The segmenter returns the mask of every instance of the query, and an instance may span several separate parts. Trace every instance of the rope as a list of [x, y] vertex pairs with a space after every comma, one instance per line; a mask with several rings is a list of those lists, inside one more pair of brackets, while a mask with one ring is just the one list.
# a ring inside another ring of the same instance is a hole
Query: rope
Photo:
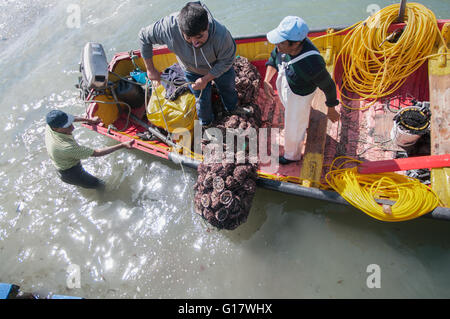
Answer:
[[[160, 111], [163, 117], [164, 123], [166, 127], [166, 131], [169, 132], [168, 124], [167, 123], [163, 110], [163, 108], [174, 95], [177, 92], [174, 92], [172, 96], [167, 99], [166, 98], [166, 103], [162, 104], [157, 93], [156, 97]], [[185, 151], [185, 155], [186, 154], [192, 158], [199, 158], [199, 157], [203, 159], [203, 156], [196, 154], [191, 150], [184, 146], [177, 143], [173, 143], [176, 144], [181, 149]], [[152, 114], [154, 113], [150, 113], [149, 108], [148, 110], [149, 103], [147, 103], [148, 97], [147, 98], [148, 90], [151, 86], [151, 81], [147, 81], [147, 83], [145, 87], [145, 108], [148, 114]], [[173, 81], [169, 81], [162, 79], [160, 81], [177, 86]], [[178, 88], [194, 84], [194, 82], [186, 82], [186, 83], [182, 85], [177, 87]], [[202, 96], [203, 92], [203, 90], [202, 89], [198, 98], [196, 98], [196, 104], [198, 103]], [[170, 133], [168, 137], [170, 139], [169, 140], [173, 142], [171, 135]]]
[[[355, 207], [372, 217], [379, 220], [389, 222], [397, 222], [411, 220], [427, 214], [436, 208], [440, 202], [436, 193], [416, 179], [395, 173], [369, 174], [359, 174], [357, 170], [357, 166], [350, 168], [342, 168], [348, 164], [359, 164], [363, 162], [347, 157], [338, 157], [333, 162], [330, 170], [325, 177], [329, 185], [345, 199]], [[394, 206], [382, 205], [378, 204], [376, 199], [387, 199], [395, 202]], [[346, 160], [338, 166], [335, 166], [335, 162], [342, 159]]]
[[[379, 99], [393, 93], [404, 84], [407, 78], [418, 69], [427, 59], [444, 54], [450, 54], [445, 41], [438, 27], [437, 20], [433, 12], [421, 4], [408, 2], [405, 14], [405, 29], [396, 43], [386, 41], [389, 35], [388, 30], [398, 17], [399, 4], [394, 4], [384, 8], [366, 20], [359, 22], [348, 28], [335, 33], [331, 33], [314, 39], [313, 41], [352, 29], [345, 37], [343, 41], [343, 46], [335, 62], [342, 58], [343, 71], [342, 86], [340, 90], [341, 96], [353, 101], [373, 100], [362, 108], [354, 108], [341, 103], [345, 107], [352, 110], [363, 110], [369, 108]], [[445, 53], [431, 54], [438, 35], [446, 49]], [[344, 94], [343, 91], [358, 93], [359, 98], [352, 98]]]
[[[166, 131], [169, 133], [168, 138], [169, 140], [173, 142], [169, 129], [164, 113], [162, 107], [166, 105], [168, 102], [166, 101], [162, 106], [158, 95], [157, 93], [156, 96], [160, 111], [163, 118], [164, 123], [166, 128]], [[149, 113], [148, 107], [149, 103], [147, 103], [147, 93], [150, 86], [151, 88], [151, 81], [149, 80], [148, 79], [145, 88], [145, 101], [146, 105], [145, 108]]]
[[129, 53], [130, 58], [132, 62], [135, 67], [135, 70], [139, 72], [141, 72], [141, 70], [137, 64], [136, 65], [135, 59], [136, 59], [139, 57], [133, 53], [133, 51], [132, 49]]
[[325, 190], [327, 190], [331, 188], [329, 186], [324, 184], [319, 181], [315, 180], [305, 179], [299, 177], [291, 176], [284, 176], [274, 175], [269, 173], [265, 173], [260, 171], [259, 173], [258, 171], [258, 176], [262, 178], [271, 180], [275, 181], [286, 182], [302, 185], [304, 181], [305, 182], [316, 183], [320, 189]]
[[[158, 94], [155, 94], [161, 114], [162, 115], [167, 132], [169, 132], [169, 128], [163, 111], [163, 108], [174, 95], [175, 95], [176, 91], [174, 91], [173, 95], [167, 99], [165, 103], [161, 104]], [[183, 145], [176, 143], [175, 144], [186, 153], [192, 158], [199, 157], [194, 152]], [[149, 104], [147, 101], [147, 94], [148, 90], [151, 85], [151, 81], [148, 79], [145, 88], [145, 108], [147, 111], [147, 113], [150, 113], [148, 108]], [[187, 178], [182, 161], [180, 164], [186, 185], [187, 185]], [[161, 78], [161, 81], [177, 86], [173, 81], [167, 81]], [[193, 84], [193, 82], [188, 82], [178, 87], [179, 88]], [[201, 90], [200, 94], [198, 99], [196, 99], [196, 105], [203, 94], [203, 90]], [[168, 139], [173, 142], [171, 134], [169, 133]], [[203, 161], [203, 156], [202, 159]]]
[[[162, 114], [164, 122], [166, 127], [166, 131], [169, 132], [168, 126], [163, 110], [163, 108], [174, 95], [177, 92], [174, 92], [172, 96], [167, 99], [165, 103], [162, 105], [158, 95], [156, 95], [161, 114]], [[148, 114], [154, 114], [149, 112], [148, 107], [149, 104], [147, 103], [148, 97], [148, 92], [151, 87], [151, 81], [147, 81], [145, 88], [145, 108]], [[193, 152], [189, 149], [177, 143], [174, 143], [182, 149], [192, 158], [203, 158], [203, 157]], [[134, 85], [138, 85], [139, 83], [129, 80], [118, 74], [110, 71], [110, 73], [121, 79]], [[120, 101], [117, 103], [127, 105], [129, 109], [129, 113], [127, 119], [127, 123], [124, 130], [118, 132], [122, 132], [128, 127], [131, 111], [131, 107], [126, 103]], [[93, 101], [84, 101], [86, 102], [93, 103], [97, 102], [107, 104], [118, 104], [113, 102]], [[168, 81], [164, 79], [161, 79], [161, 82], [163, 82], [177, 86], [174, 81]], [[194, 82], [189, 82], [177, 87], [179, 88], [190, 85], [194, 84]], [[204, 90], [202, 90], [198, 99], [196, 99], [196, 104], [198, 101], [202, 96]], [[169, 133], [168, 139], [173, 142], [171, 135]]]

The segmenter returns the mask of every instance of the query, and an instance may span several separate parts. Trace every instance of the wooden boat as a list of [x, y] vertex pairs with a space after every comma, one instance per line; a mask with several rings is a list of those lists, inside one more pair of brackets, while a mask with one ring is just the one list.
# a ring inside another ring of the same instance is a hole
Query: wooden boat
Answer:
[[[385, 161], [396, 166], [402, 160], [394, 161], [398, 151], [405, 151], [393, 143], [390, 134], [394, 124], [392, 108], [400, 109], [411, 104], [412, 99], [431, 102], [432, 119], [431, 124], [431, 150], [427, 157], [418, 157], [414, 164], [428, 168], [433, 167], [433, 156], [440, 155], [448, 157], [450, 152], [449, 113], [448, 106], [450, 86], [450, 67], [448, 55], [430, 57], [421, 67], [408, 77], [403, 85], [390, 95], [378, 101], [370, 108], [351, 111], [343, 107], [338, 108], [341, 118], [336, 124], [328, 120], [324, 94], [317, 89], [313, 104], [302, 161], [287, 165], [280, 165], [276, 171], [271, 170], [269, 166], [260, 165], [258, 186], [294, 195], [348, 205], [347, 201], [336, 192], [321, 186], [332, 162], [338, 156], [347, 156], [357, 158], [362, 161], [379, 163]], [[145, 107], [132, 110], [131, 119], [127, 109], [115, 106], [112, 96], [91, 94], [88, 112], [90, 116], [99, 116], [106, 125], [85, 127], [118, 141], [125, 141], [131, 138], [136, 139], [135, 148], [161, 159], [170, 161], [194, 168], [200, 163], [194, 156], [179, 155], [169, 144], [159, 141], [144, 141], [136, 135], [146, 131], [150, 124], [143, 118]], [[351, 30], [337, 28], [311, 31], [309, 37], [319, 49], [327, 64], [328, 69], [338, 86], [342, 84], [343, 69], [338, 57], [345, 37]], [[265, 64], [274, 46], [269, 43], [264, 35], [236, 38], [237, 48], [237, 55], [245, 57], [257, 67], [263, 80], [265, 73]], [[439, 219], [450, 220], [450, 167], [442, 163], [432, 170], [430, 187], [439, 195], [442, 204], [425, 216]], [[115, 82], [121, 77], [127, 77], [137, 67], [146, 70], [139, 51], [117, 53], [109, 63], [110, 81]], [[272, 127], [283, 128], [284, 109], [278, 99], [274, 104], [267, 100], [261, 87], [257, 103], [261, 109], [264, 123]], [[175, 55], [165, 47], [154, 49], [154, 60], [156, 68], [161, 71], [177, 62]], [[437, 24], [444, 39], [450, 41], [450, 20], [438, 20]], [[349, 102], [354, 106], [363, 107], [372, 102], [366, 100]], [[443, 52], [442, 45], [435, 41], [433, 53]], [[389, 27], [390, 33], [406, 24], [401, 23], [394, 24]], [[282, 146], [282, 133], [279, 137]], [[397, 168], [403, 170], [408, 168]]]

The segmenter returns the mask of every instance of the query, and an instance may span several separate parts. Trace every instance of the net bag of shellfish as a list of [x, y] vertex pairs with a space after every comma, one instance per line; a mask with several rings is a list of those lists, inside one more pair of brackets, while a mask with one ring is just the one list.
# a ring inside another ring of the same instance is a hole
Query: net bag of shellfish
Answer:
[[[214, 142], [220, 150], [219, 154], [215, 154], [209, 159], [205, 158], [204, 162], [198, 167], [198, 178], [195, 188], [195, 207], [196, 213], [203, 217], [208, 223], [219, 229], [233, 230], [246, 222], [250, 212], [256, 188], [258, 162], [257, 155], [249, 153], [249, 145], [258, 141], [251, 141], [251, 136], [257, 136], [257, 131], [262, 123], [261, 110], [256, 103], [261, 77], [256, 67], [251, 64], [246, 58], [238, 57], [233, 64], [236, 74], [236, 87], [240, 106], [245, 107], [247, 111], [245, 115], [233, 115], [222, 118], [214, 124], [214, 129], [219, 131], [219, 138], [214, 141], [202, 139], [202, 151], [205, 155], [205, 149]], [[229, 146], [227, 139], [230, 132], [244, 143], [240, 145], [233, 142], [233, 147]]]
[[256, 101], [260, 84], [261, 76], [257, 69], [246, 57], [237, 56], [233, 64], [234, 69], [236, 74], [236, 90], [238, 94], [239, 105], [245, 105]]
[[[253, 130], [257, 136], [257, 123], [261, 122], [261, 117], [257, 118], [259, 108], [254, 104], [255, 111], [252, 117], [243, 117], [235, 115], [226, 117], [213, 129], [222, 140], [202, 140], [202, 150], [205, 155], [204, 161], [198, 168], [198, 178], [195, 188], [195, 211], [213, 226], [219, 229], [233, 230], [246, 222], [249, 215], [256, 190], [257, 173], [258, 163], [257, 152], [252, 153], [250, 144], [258, 142], [251, 140], [249, 132]], [[207, 147], [216, 146], [216, 152], [209, 152]], [[241, 144], [233, 142], [235, 137], [241, 140]], [[230, 136], [234, 136], [232, 144], [227, 140]]]
[[[261, 81], [261, 76], [256, 66], [253, 65], [247, 58], [238, 56], [234, 61], [233, 66], [236, 75], [235, 80], [235, 86], [238, 97], [238, 107], [244, 107], [249, 114], [249, 116], [245, 116], [246, 120], [252, 121], [251, 119], [257, 120], [261, 118], [261, 114], [259, 107], [255, 104], [257, 100]], [[213, 101], [212, 101], [215, 118], [222, 119], [225, 112], [223, 104], [220, 98], [219, 93], [215, 85], [212, 86], [213, 93]], [[262, 123], [258, 122], [250, 124], [256, 124], [255, 127], [260, 127]], [[254, 114], [255, 112], [259, 112], [259, 114]]]
[[220, 229], [234, 230], [242, 224], [246, 222], [249, 215], [256, 189], [257, 169], [257, 165], [248, 163], [242, 164], [227, 163], [225, 160], [223, 163], [207, 164], [201, 163], [198, 169], [199, 177], [195, 188], [196, 192], [195, 199], [195, 208], [197, 213], [213, 226]]
[[[198, 178], [195, 188], [195, 211], [213, 226], [219, 229], [233, 230], [246, 222], [250, 212], [256, 188], [258, 162], [257, 151], [253, 152], [250, 145], [258, 141], [251, 141], [252, 131], [257, 136], [258, 125], [261, 121], [260, 112], [258, 105], [252, 105], [253, 112], [247, 116], [239, 116], [235, 115], [229, 116], [220, 121], [212, 130], [219, 136], [217, 140], [202, 140], [202, 151], [205, 156], [204, 161], [198, 168]], [[208, 151], [210, 146], [215, 146], [214, 151]], [[235, 137], [242, 143], [234, 143]], [[233, 144], [228, 140], [231, 135], [233, 139]]]

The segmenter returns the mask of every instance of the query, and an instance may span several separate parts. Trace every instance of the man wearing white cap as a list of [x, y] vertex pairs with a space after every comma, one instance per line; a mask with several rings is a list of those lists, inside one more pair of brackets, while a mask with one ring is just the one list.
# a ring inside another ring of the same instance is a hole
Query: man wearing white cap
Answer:
[[268, 41], [276, 45], [267, 64], [267, 70], [264, 82], [264, 89], [267, 96], [272, 99], [274, 98], [274, 91], [270, 83], [274, 75], [278, 72], [277, 87], [279, 97], [285, 108], [285, 135], [284, 156], [280, 156], [280, 164], [287, 164], [302, 159], [302, 147], [309, 121], [311, 105], [317, 86], [326, 94], [326, 105], [331, 108], [329, 116], [333, 122], [338, 120], [339, 116], [334, 107], [339, 105], [336, 92], [336, 86], [326, 68], [325, 62], [318, 50], [307, 37], [309, 29], [303, 19], [293, 16], [285, 17], [278, 27], [267, 34]]

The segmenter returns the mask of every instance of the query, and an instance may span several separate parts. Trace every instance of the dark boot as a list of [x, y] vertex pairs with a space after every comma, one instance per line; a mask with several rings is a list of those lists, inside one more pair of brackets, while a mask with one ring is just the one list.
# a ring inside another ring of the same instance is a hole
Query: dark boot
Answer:
[[283, 165], [285, 165], [296, 162], [296, 161], [286, 159], [284, 156], [280, 156], [279, 159], [279, 163]]

